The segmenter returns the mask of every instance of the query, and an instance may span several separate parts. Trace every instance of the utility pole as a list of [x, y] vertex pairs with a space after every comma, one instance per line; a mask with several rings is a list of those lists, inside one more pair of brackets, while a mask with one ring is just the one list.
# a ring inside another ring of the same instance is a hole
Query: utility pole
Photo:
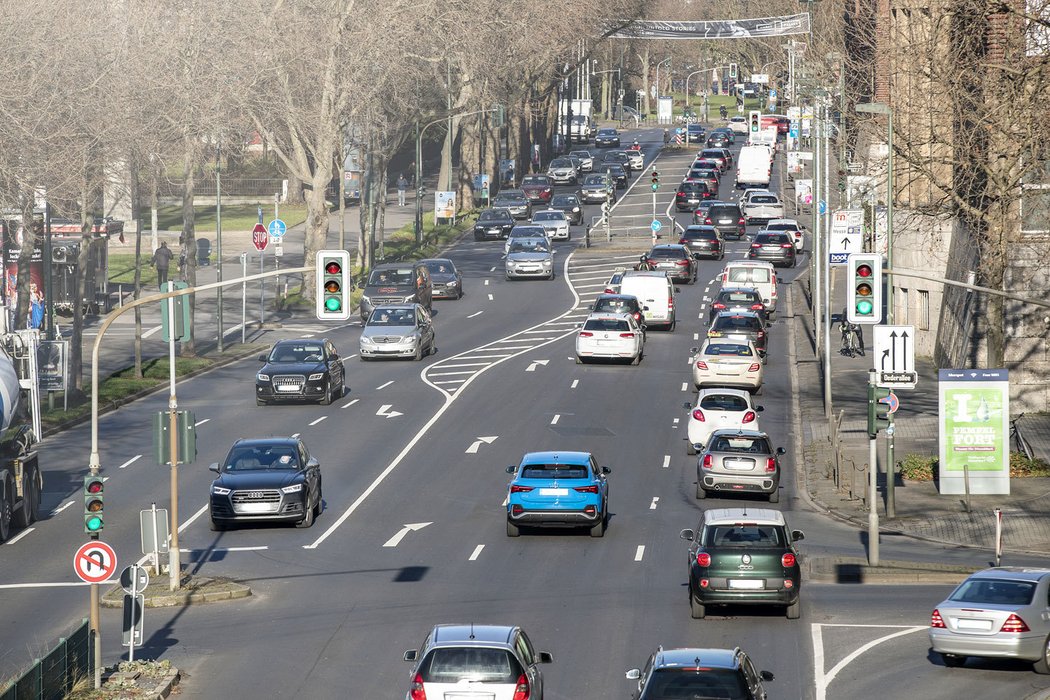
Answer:
[[[223, 281], [222, 259], [222, 231], [221, 208], [221, 146], [217, 146], [216, 151], [216, 258], [216, 278], [219, 283]], [[221, 285], [217, 290], [217, 322], [218, 326], [217, 349], [221, 354], [224, 349], [223, 298], [223, 291]]]
[[[877, 435], [869, 435], [869, 489], [868, 498], [869, 504], [868, 527], [868, 566], [879, 566], [879, 516], [876, 508], [877, 492]], [[869, 387], [875, 387], [875, 369], [870, 369], [869, 374]]]

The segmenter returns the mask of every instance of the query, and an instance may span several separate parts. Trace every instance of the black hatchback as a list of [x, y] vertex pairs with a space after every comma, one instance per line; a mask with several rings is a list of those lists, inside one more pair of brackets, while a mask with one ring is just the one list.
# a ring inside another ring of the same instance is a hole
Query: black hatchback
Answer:
[[625, 189], [628, 184], [628, 175], [624, 167], [618, 163], [612, 162], [605, 162], [597, 168], [597, 172], [602, 173], [607, 173], [613, 182], [616, 189]]
[[731, 143], [728, 135], [724, 132], [716, 132], [718, 131], [709, 133], [705, 144], [709, 147], [728, 147]]
[[645, 319], [644, 310], [637, 298], [632, 295], [613, 294], [605, 293], [597, 297], [591, 308], [591, 313], [630, 314], [638, 322], [644, 326]]
[[771, 263], [775, 266], [788, 267], [794, 267], [796, 263], [796, 251], [792, 235], [784, 233], [759, 232], [754, 237], [748, 253], [748, 259], [766, 261]]
[[724, 258], [725, 252], [724, 242], [720, 233], [715, 227], [703, 225], [691, 225], [684, 230], [679, 239], [680, 244], [687, 245], [696, 257], [706, 257], [720, 260]]
[[704, 199], [712, 198], [714, 196], [705, 183], [701, 181], [688, 180], [680, 184], [675, 195], [675, 206], [678, 211], [694, 211]]

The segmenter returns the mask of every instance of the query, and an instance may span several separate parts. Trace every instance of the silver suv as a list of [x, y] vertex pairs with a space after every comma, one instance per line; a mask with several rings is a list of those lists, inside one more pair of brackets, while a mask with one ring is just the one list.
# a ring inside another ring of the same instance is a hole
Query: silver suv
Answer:
[[469, 697], [484, 697], [493, 700], [511, 700], [522, 697], [532, 700], [543, 700], [543, 677], [538, 665], [554, 661], [550, 652], [536, 652], [524, 630], [516, 626], [460, 624], [444, 624], [433, 627], [418, 650], [407, 650], [403, 660], [415, 662], [410, 689], [404, 700], [416, 700], [424, 698]]
[[708, 491], [746, 492], [765, 495], [771, 503], [779, 503], [779, 483], [781, 472], [779, 457], [785, 453], [784, 447], [774, 449], [767, 434], [759, 431], [731, 429], [721, 429], [713, 432], [708, 440], [706, 450], [698, 457], [696, 498], [705, 499]]

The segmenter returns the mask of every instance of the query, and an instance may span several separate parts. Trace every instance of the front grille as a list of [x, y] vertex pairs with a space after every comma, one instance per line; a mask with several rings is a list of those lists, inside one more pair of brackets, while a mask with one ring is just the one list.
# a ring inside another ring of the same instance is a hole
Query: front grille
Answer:
[[282, 393], [301, 393], [305, 385], [305, 377], [301, 375], [274, 375], [273, 380], [274, 391]]
[[373, 306], [392, 304], [400, 304], [404, 302], [404, 297], [372, 297], [371, 300]]
[[239, 505], [247, 503], [279, 503], [281, 499], [280, 491], [274, 489], [267, 489], [263, 490], [243, 491], [234, 491], [231, 496], [232, 501], [235, 505]]
[[380, 344], [385, 344], [398, 343], [402, 342], [402, 336], [375, 336], [371, 338], [375, 343]]

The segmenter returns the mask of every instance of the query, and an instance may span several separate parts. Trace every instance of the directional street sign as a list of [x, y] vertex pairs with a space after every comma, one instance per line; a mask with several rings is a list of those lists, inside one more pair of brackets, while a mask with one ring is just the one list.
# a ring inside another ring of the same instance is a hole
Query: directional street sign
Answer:
[[659, 232], [662, 228], [662, 223], [658, 220], [654, 219], [652, 222], [650, 227], [653, 232]]
[[820, 214], [823, 215], [827, 212], [827, 204], [825, 200], [820, 200], [819, 202], [818, 209]]
[[917, 374], [915, 370], [914, 343], [915, 334], [914, 326], [902, 326], [874, 325], [874, 349], [873, 358], [876, 375], [876, 386], [884, 388], [915, 388], [917, 381]]
[[76, 552], [74, 558], [74, 570], [77, 576], [82, 580], [89, 583], [99, 583], [108, 579], [116, 573], [117, 558], [111, 546], [101, 541], [92, 541], [81, 546]]
[[265, 250], [269, 241], [269, 237], [266, 229], [262, 223], [256, 223], [253, 229], [252, 236], [253, 245], [256, 249], [261, 252]]
[[278, 219], [274, 219], [269, 222], [267, 229], [270, 235], [275, 238], [281, 238], [287, 231], [286, 223], [282, 220]]
[[829, 263], [837, 265], [846, 265], [848, 253], [858, 253], [863, 252], [863, 227], [864, 215], [863, 210], [838, 210], [832, 213], [832, 220], [829, 235]]

